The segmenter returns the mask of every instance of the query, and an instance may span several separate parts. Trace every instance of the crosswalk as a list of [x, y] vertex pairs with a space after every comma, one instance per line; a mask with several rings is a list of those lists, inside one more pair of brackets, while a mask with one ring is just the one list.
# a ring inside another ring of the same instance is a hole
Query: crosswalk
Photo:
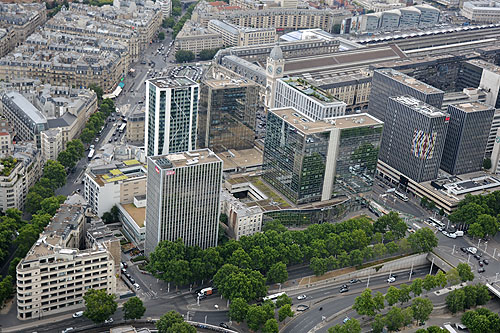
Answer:
[[149, 292], [142, 292], [142, 294], [143, 296], [151, 299], [155, 299], [157, 298], [157, 294], [156, 293], [152, 291], [147, 291]]

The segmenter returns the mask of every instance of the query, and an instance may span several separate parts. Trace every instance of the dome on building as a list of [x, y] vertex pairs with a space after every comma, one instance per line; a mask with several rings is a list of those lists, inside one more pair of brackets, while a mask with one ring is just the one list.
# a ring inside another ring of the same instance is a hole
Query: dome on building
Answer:
[[270, 53], [270, 58], [274, 60], [279, 60], [283, 59], [283, 54], [281, 49], [279, 45], [275, 45]]

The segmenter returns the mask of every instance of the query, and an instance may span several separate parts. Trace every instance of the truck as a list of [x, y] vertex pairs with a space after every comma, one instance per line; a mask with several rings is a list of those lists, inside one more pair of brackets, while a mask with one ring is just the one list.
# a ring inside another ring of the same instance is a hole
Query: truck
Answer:
[[462, 231], [456, 231], [455, 234], [457, 237], [463, 237], [464, 236], [464, 232]]
[[201, 289], [199, 293], [198, 292], [198, 296], [208, 296], [213, 294], [213, 289], [212, 287], [208, 287], [208, 288]]

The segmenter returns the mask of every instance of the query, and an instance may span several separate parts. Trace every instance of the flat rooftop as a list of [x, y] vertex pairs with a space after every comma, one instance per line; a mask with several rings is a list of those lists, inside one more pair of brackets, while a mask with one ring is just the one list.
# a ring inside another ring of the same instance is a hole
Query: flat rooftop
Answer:
[[470, 60], [467, 62], [477, 66], [487, 70], [495, 73], [500, 74], [500, 66], [498, 66], [492, 63], [479, 59], [472, 59], [474, 60]]
[[410, 108], [415, 111], [420, 113], [428, 117], [442, 117], [446, 115], [443, 111], [432, 106], [411, 96], [406, 95], [404, 96], [390, 97], [389, 99], [396, 101]]
[[146, 207], [137, 207], [132, 203], [128, 203], [130, 204], [121, 204], [122, 206], [133, 219], [137, 225], [141, 228], [144, 227], [145, 218], [146, 214]]
[[304, 79], [296, 77], [287, 78], [281, 79], [281, 81], [292, 87], [307, 96], [312, 98], [318, 102], [322, 104], [332, 103], [335, 102], [339, 102], [339, 100], [333, 96], [326, 92], [312, 85]]
[[476, 102], [470, 102], [466, 103], [454, 104], [453, 107], [454, 107], [461, 110], [465, 112], [474, 112], [488, 110], [492, 109], [493, 108], [485, 104]]
[[128, 160], [121, 162], [117, 162], [109, 164], [102, 166], [91, 168], [90, 173], [89, 173], [97, 183], [101, 186], [103, 186], [108, 183], [113, 183], [118, 181], [122, 181], [146, 176], [146, 170], [142, 164], [138, 160], [132, 159], [134, 160]]
[[175, 88], [186, 87], [194, 85], [196, 85], [196, 82], [186, 77], [160, 77], [147, 80], [159, 88]]
[[377, 71], [397, 81], [427, 94], [438, 93], [443, 93], [443, 91], [409, 76], [398, 71], [391, 69], [381, 69]]
[[255, 85], [255, 84], [247, 80], [237, 80], [233, 79], [229, 80], [225, 79], [221, 80], [210, 79], [210, 80], [203, 81], [204, 84], [210, 87], [215, 89], [232, 88], [251, 86]]
[[219, 153], [217, 155], [223, 162], [223, 171], [237, 169], [235, 170], [262, 166], [263, 160], [263, 152], [255, 148], [239, 150], [229, 150], [225, 152]]
[[201, 149], [188, 152], [176, 153], [164, 155], [148, 157], [155, 165], [161, 169], [167, 169], [184, 167], [209, 163], [222, 162], [222, 161], [215, 153], [208, 149]]
[[370, 126], [383, 125], [383, 122], [366, 113], [346, 116], [325, 119], [319, 121], [315, 121], [296, 110], [295, 108], [286, 107], [284, 108], [272, 109], [270, 110], [300, 132], [304, 134], [312, 134], [330, 131], [336, 128], [345, 129]]

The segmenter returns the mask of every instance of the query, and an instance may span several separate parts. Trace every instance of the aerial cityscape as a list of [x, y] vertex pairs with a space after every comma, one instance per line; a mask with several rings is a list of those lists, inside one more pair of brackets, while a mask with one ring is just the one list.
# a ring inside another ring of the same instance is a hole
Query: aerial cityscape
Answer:
[[0, 332], [181, 333], [211, 332], [314, 333], [500, 333], [500, 0], [0, 0]]

